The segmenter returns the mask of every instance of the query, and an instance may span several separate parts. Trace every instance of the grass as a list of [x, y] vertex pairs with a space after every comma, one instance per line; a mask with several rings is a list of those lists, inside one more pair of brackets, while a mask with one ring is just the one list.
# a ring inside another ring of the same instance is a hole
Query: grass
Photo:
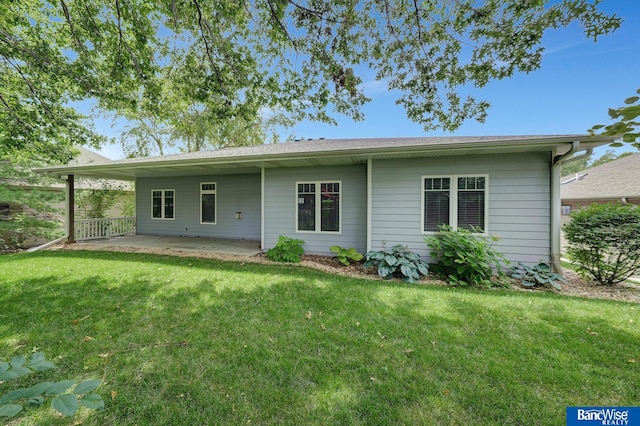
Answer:
[[[250, 424], [255, 425], [395, 424], [564, 425], [567, 405], [636, 405], [640, 399], [640, 308], [638, 304], [564, 297], [553, 294], [490, 290], [478, 291], [347, 278], [293, 266], [273, 266], [127, 253], [62, 251], [0, 256], [0, 361], [39, 349], [60, 368], [39, 374], [37, 380], [104, 378], [105, 382], [98, 390], [107, 403], [104, 412], [81, 411], [77, 418], [86, 425]], [[71, 424], [48, 407], [12, 419], [10, 424]], [[0, 396], [16, 386], [15, 382], [0, 384]]]

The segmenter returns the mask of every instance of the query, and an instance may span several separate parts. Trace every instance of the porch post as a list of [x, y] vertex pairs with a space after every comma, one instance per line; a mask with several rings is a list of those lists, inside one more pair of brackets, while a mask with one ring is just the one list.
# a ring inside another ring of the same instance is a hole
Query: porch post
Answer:
[[66, 186], [66, 219], [67, 239], [67, 243], [75, 243], [75, 202], [74, 179], [74, 175], [67, 175]]

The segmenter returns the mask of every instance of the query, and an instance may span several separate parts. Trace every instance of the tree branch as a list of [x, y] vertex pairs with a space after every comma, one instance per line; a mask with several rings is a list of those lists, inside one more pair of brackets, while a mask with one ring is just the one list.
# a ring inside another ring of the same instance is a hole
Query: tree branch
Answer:
[[[281, 29], [294, 48], [295, 51], [298, 52], [297, 44], [296, 43], [290, 35], [286, 27], [277, 16], [276, 14], [272, 3], [271, 0], [267, 0], [271, 14], [272, 18], [276, 20]], [[294, 4], [293, 2], [290, 3]]]
[[[136, 70], [136, 73], [141, 80], [141, 81], [145, 81], [146, 79], [141, 69], [138, 61], [125, 39], [124, 36], [121, 23], [121, 17], [120, 2], [119, 0], [115, 0], [116, 9], [117, 17], [117, 24], [119, 36], [119, 45], [124, 46], [126, 50], [127, 50]], [[118, 55], [120, 56], [121, 51], [119, 48]]]
[[81, 41], [77, 34], [73, 23], [72, 22], [69, 10], [64, 0], [60, 0], [61, 7], [62, 7], [66, 22], [69, 26], [72, 35], [75, 43], [81, 50], [85, 50], [85, 46]]
[[2, 95], [2, 93], [0, 93], [0, 100], [4, 106], [7, 111], [11, 113], [18, 122], [19, 123], [24, 127], [33, 129], [33, 126], [23, 121], [20, 116], [7, 102]]

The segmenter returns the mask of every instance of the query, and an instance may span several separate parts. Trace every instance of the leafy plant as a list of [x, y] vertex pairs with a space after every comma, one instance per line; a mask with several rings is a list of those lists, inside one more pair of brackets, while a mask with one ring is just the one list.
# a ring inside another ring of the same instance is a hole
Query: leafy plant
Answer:
[[358, 262], [362, 260], [365, 257], [354, 248], [346, 249], [336, 245], [330, 247], [330, 250], [335, 253], [337, 258], [343, 265], [348, 266], [351, 264], [351, 261]]
[[439, 228], [441, 233], [438, 237], [427, 237], [425, 241], [431, 250], [431, 254], [437, 261], [431, 265], [431, 270], [447, 280], [453, 285], [467, 286], [472, 285], [493, 285], [492, 277], [504, 275], [503, 267], [509, 263], [506, 258], [492, 247], [491, 243], [498, 240], [494, 237], [490, 237], [491, 242], [480, 236], [474, 235], [471, 231], [479, 231], [475, 229], [469, 230], [460, 228], [454, 229], [448, 225], [441, 225]]
[[422, 276], [428, 274], [428, 264], [420, 259], [419, 255], [410, 251], [406, 246], [398, 245], [379, 251], [369, 251], [366, 255], [368, 260], [364, 264], [365, 267], [377, 267], [378, 275], [385, 279], [396, 277], [402, 278], [404, 282], [409, 282], [413, 283], [419, 281]]
[[302, 246], [305, 242], [303, 240], [295, 239], [286, 236], [280, 235], [277, 244], [266, 252], [266, 256], [269, 260], [281, 262], [287, 262], [298, 263], [301, 261], [301, 257], [304, 253], [304, 250]]
[[[60, 413], [67, 416], [73, 416], [80, 405], [92, 409], [104, 409], [104, 403], [100, 395], [92, 392], [103, 382], [97, 379], [83, 381], [74, 387], [74, 380], [69, 380], [54, 382], [41, 382], [27, 388], [21, 388], [13, 390], [0, 397], [0, 417], [12, 417], [18, 414], [25, 408], [36, 408], [43, 405], [47, 398], [51, 398], [51, 406]], [[0, 384], [32, 373], [57, 368], [54, 364], [46, 360], [44, 354], [35, 351], [29, 360], [22, 356], [16, 356], [9, 362], [0, 362]], [[67, 392], [73, 387], [72, 393]]]
[[623, 281], [633, 275], [640, 267], [640, 209], [636, 205], [617, 203], [595, 204], [571, 213], [570, 220], [563, 228], [568, 244], [567, 255], [574, 263], [577, 272], [588, 278], [593, 279], [602, 285], [613, 285]]
[[549, 265], [541, 262], [536, 265], [530, 266], [525, 264], [519, 263], [515, 266], [511, 267], [512, 272], [512, 278], [519, 280], [523, 286], [527, 287], [544, 286], [548, 285], [560, 291], [562, 288], [558, 281], [565, 283], [567, 283], [562, 274], [552, 272]]

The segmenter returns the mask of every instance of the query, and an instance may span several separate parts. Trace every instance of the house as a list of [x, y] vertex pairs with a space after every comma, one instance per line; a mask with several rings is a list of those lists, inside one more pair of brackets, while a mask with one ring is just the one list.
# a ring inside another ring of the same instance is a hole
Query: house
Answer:
[[570, 176], [566, 176], [561, 179], [561, 194], [563, 222], [567, 218], [571, 211], [596, 203], [602, 204], [617, 201], [625, 203], [640, 204], [640, 153], [635, 153], [585, 170]]
[[68, 180], [71, 206], [75, 176], [136, 181], [136, 230], [137, 234], [250, 239], [259, 240], [264, 250], [274, 247], [280, 234], [302, 239], [306, 253], [329, 254], [330, 245], [353, 247], [362, 252], [402, 243], [426, 258], [430, 255], [424, 237], [437, 234], [439, 224], [450, 224], [455, 227], [478, 227], [482, 234], [500, 237], [496, 247], [510, 260], [530, 263], [542, 261], [551, 262], [559, 269], [560, 237], [560, 164], [576, 153], [612, 142], [613, 137], [567, 136], [548, 136], [444, 137], [314, 140], [115, 161], [109, 163], [45, 168], [38, 171]]
[[[65, 198], [66, 184], [49, 179], [41, 179], [33, 180], [23, 176], [16, 177], [7, 173], [0, 177], [0, 185], [4, 187], [23, 194], [29, 191], [36, 191], [40, 200], [45, 202], [48, 207], [46, 213], [37, 208], [25, 206], [10, 196], [4, 199], [0, 197], [0, 220], [11, 220], [12, 215], [19, 214], [60, 222], [61, 226], [65, 218], [63, 212], [65, 208]], [[99, 191], [108, 188], [118, 190], [118, 198], [113, 206], [107, 210], [107, 214], [121, 216], [124, 206], [124, 195], [131, 194], [132, 188], [130, 183], [89, 179], [79, 179], [75, 186], [76, 194], [83, 193], [87, 194], [94, 191]], [[79, 154], [67, 164], [71, 166], [104, 164], [112, 160], [82, 147], [75, 147]], [[0, 239], [18, 241], [22, 245], [28, 246], [40, 244], [47, 240], [10, 230], [0, 233]], [[92, 206], [76, 206], [75, 217], [87, 217], [86, 208]]]
[[[36, 190], [41, 191], [46, 191], [50, 193], [64, 193], [66, 189], [65, 184], [60, 182], [49, 182], [43, 183], [39, 181], [35, 184], [24, 178], [16, 178], [4, 176], [0, 178], [0, 185], [15, 188], [26, 191]], [[76, 183], [75, 190], [87, 191], [103, 189], [106, 185], [111, 188], [115, 188], [124, 191], [132, 191], [131, 184], [118, 181], [100, 181], [92, 179], [90, 180], [80, 180]], [[78, 155], [68, 163], [68, 166], [99, 164], [110, 162], [111, 160], [97, 153], [82, 147], [75, 147], [78, 151]], [[23, 212], [23, 207], [0, 199], [0, 216], [8, 216], [12, 212]], [[56, 203], [50, 205], [56, 209], [64, 209], [64, 202]], [[81, 216], [85, 213], [76, 208], [76, 216]], [[111, 213], [114, 214], [122, 209], [118, 207], [112, 209]], [[57, 219], [61, 220], [65, 218], [61, 216]]]

